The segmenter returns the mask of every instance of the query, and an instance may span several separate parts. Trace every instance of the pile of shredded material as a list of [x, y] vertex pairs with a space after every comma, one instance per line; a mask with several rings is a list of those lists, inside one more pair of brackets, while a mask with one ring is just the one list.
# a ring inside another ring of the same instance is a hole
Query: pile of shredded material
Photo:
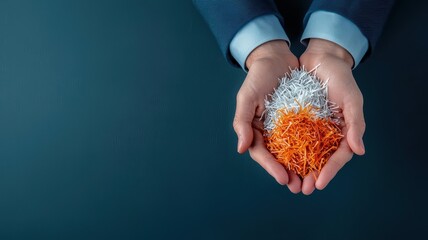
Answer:
[[336, 151], [343, 136], [336, 120], [334, 120], [334, 114], [339, 111], [338, 106], [327, 100], [327, 81], [322, 81], [316, 78], [315, 74], [297, 69], [292, 70], [290, 74], [281, 79], [278, 88], [269, 96], [270, 100], [265, 100], [265, 105], [266, 109], [264, 115], [265, 141], [268, 149], [281, 164], [301, 177], [304, 177], [315, 171], [320, 171], [334, 152]]

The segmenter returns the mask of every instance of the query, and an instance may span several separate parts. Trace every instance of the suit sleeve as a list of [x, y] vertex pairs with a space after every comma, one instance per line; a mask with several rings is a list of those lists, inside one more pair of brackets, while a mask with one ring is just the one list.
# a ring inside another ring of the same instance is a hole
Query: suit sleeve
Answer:
[[282, 25], [284, 23], [281, 15], [278, 11], [274, 2], [266, 0], [193, 0], [194, 4], [208, 24], [218, 43], [221, 51], [228, 62], [237, 67], [240, 66], [230, 53], [229, 46], [234, 36], [245, 24], [258, 17], [264, 15], [269, 15], [269, 14], [277, 16]]
[[311, 5], [304, 19], [304, 25], [306, 26], [310, 16], [313, 12], [320, 11], [334, 12], [346, 18], [354, 23], [360, 30], [368, 40], [369, 44], [369, 47], [367, 52], [363, 58], [363, 60], [369, 56], [375, 47], [393, 4], [395, 0], [340, 0], [336, 1], [328, 0], [314, 0]]

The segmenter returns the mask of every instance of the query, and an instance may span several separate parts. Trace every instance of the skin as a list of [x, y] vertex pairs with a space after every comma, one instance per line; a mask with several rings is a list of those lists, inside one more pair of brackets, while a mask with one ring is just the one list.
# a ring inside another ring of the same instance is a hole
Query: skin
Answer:
[[[246, 78], [237, 95], [237, 103], [233, 126], [238, 138], [238, 144], [237, 151], [242, 154], [248, 150], [251, 158], [258, 162], [280, 185], [287, 185], [291, 192], [296, 193], [302, 191], [305, 195], [309, 195], [316, 189], [320, 190], [324, 189], [342, 167], [352, 158], [353, 154], [363, 155], [365, 151], [362, 138], [365, 130], [365, 125], [363, 113], [363, 97], [352, 75], [353, 58], [345, 49], [330, 41], [319, 39], [311, 39], [306, 50], [299, 59], [290, 51], [286, 42], [281, 40], [270, 41], [259, 46], [250, 54], [246, 61], [246, 65], [249, 70]], [[303, 65], [307, 71], [317, 67], [316, 74], [320, 79], [329, 79], [328, 85], [329, 89], [329, 99], [339, 105], [342, 110], [338, 117], [342, 117], [342, 131], [345, 136], [340, 144], [339, 149], [335, 152], [319, 174], [316, 181], [312, 174], [302, 180], [294, 173], [287, 170], [275, 160], [273, 156], [267, 149], [262, 136], [263, 123], [260, 118], [264, 110], [264, 100], [267, 94], [271, 93], [278, 84], [278, 78], [282, 77], [287, 71]]]

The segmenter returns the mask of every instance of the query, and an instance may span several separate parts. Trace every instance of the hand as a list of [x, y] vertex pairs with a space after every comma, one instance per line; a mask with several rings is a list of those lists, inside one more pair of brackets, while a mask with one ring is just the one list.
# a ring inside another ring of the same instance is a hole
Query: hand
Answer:
[[314, 191], [315, 187], [320, 190], [324, 189], [342, 167], [352, 158], [353, 154], [363, 155], [365, 151], [362, 138], [365, 130], [365, 123], [363, 113], [363, 97], [352, 74], [353, 58], [345, 49], [334, 43], [326, 40], [318, 39], [311, 39], [307, 48], [300, 58], [300, 64], [307, 70], [311, 70], [318, 66], [316, 70], [316, 75], [323, 80], [328, 80], [328, 98], [337, 104], [342, 110], [340, 116], [344, 118], [344, 124], [342, 127], [342, 132], [344, 136], [337, 150], [331, 157], [321, 171], [317, 179], [311, 174], [303, 179], [302, 190], [303, 194], [310, 194]]
[[265, 96], [270, 94], [279, 83], [278, 78], [283, 77], [286, 72], [299, 66], [298, 60], [290, 51], [286, 42], [281, 40], [276, 40], [265, 43], [255, 49], [247, 58], [246, 65], [249, 70], [248, 74], [237, 95], [237, 100], [236, 111], [233, 123], [234, 130], [238, 136], [238, 145], [237, 152], [243, 153], [249, 150], [250, 156], [257, 162], [272, 176], [282, 185], [288, 184], [290, 190], [296, 193], [300, 192], [301, 186], [301, 180], [296, 174], [288, 172], [274, 157], [267, 149], [262, 135], [263, 127], [263, 122], [259, 120], [265, 108], [264, 103]]

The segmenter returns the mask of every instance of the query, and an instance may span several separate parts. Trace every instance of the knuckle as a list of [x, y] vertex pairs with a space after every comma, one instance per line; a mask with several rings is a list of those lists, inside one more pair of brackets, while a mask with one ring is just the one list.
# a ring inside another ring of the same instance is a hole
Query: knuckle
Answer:
[[364, 102], [363, 96], [361, 91], [359, 91], [356, 93], [355, 100], [356, 104], [359, 106], [363, 106]]
[[240, 90], [239, 91], [236, 96], [236, 100], [238, 103], [246, 101], [250, 100], [249, 99], [249, 94], [247, 93], [242, 89]]
[[366, 129], [366, 124], [364, 120], [361, 122], [361, 128], [364, 132]]
[[331, 162], [335, 165], [336, 165], [338, 170], [340, 170], [345, 164], [345, 163], [349, 161], [350, 160], [340, 161], [336, 159], [330, 159]]
[[360, 105], [362, 107], [364, 105], [364, 101], [362, 97], [361, 96], [358, 100], [359, 107]]
[[235, 131], [237, 131], [240, 124], [239, 122], [239, 118], [236, 116], [235, 115], [232, 125]]
[[237, 94], [237, 100], [248, 101], [255, 101], [258, 95], [257, 87], [250, 83], [244, 83], [241, 87]]
[[364, 132], [366, 128], [366, 124], [364, 120], [360, 121], [357, 121], [351, 122], [351, 127], [357, 130], [358, 131]]

